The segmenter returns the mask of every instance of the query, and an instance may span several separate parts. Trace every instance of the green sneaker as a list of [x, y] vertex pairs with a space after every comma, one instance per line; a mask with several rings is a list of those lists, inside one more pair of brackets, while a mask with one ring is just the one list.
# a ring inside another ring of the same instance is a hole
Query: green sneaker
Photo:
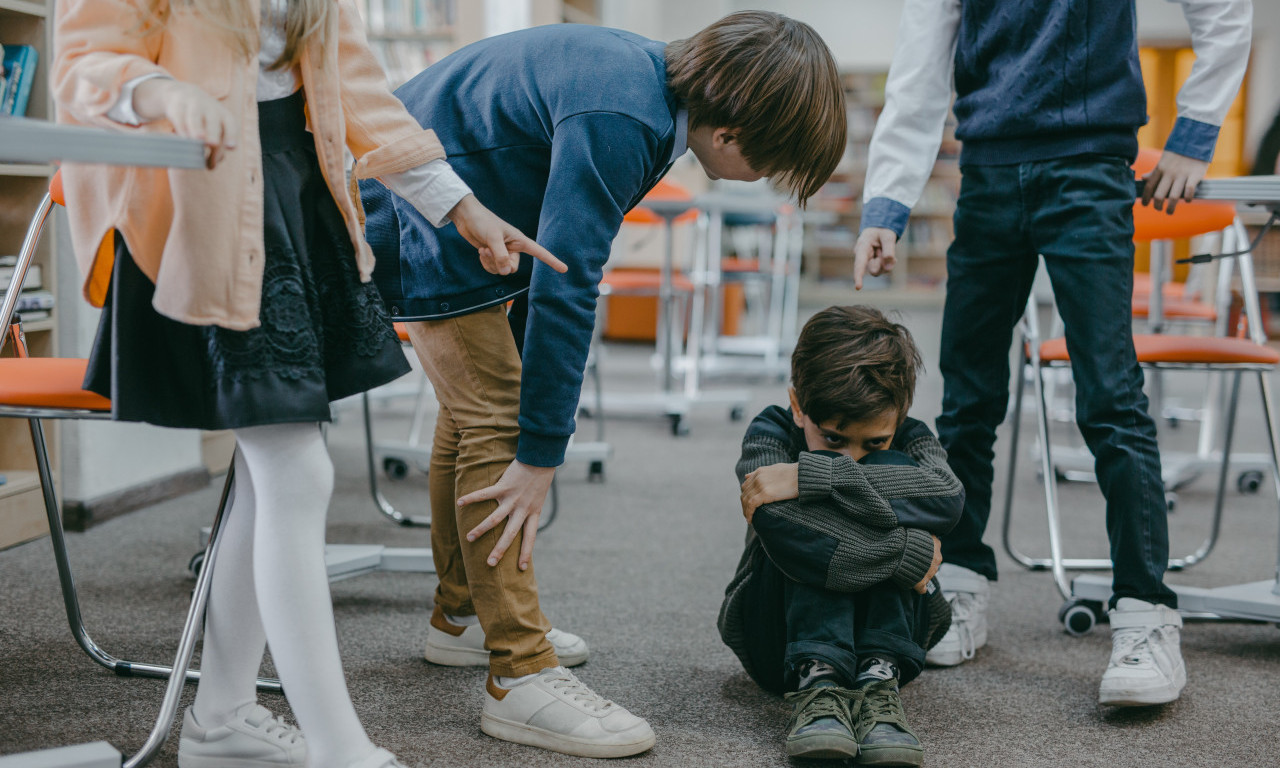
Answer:
[[897, 766], [923, 766], [923, 748], [918, 739], [907, 725], [895, 677], [890, 679], [875, 679], [857, 690], [863, 695], [862, 704], [856, 719], [854, 732], [858, 740], [861, 753], [860, 765]]
[[793, 705], [794, 709], [786, 742], [786, 754], [791, 757], [847, 759], [858, 756], [859, 744], [854, 732], [853, 721], [862, 699], [862, 692], [838, 687], [833, 683], [824, 681], [806, 689], [786, 694], [784, 699]]

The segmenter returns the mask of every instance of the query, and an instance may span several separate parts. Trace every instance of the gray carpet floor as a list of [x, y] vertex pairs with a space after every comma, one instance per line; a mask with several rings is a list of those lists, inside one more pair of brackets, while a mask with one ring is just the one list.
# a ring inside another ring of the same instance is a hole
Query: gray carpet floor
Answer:
[[[606, 434], [614, 449], [604, 483], [590, 483], [581, 464], [561, 470], [559, 519], [538, 538], [536, 563], [544, 609], [557, 626], [587, 637], [593, 655], [577, 673], [595, 689], [650, 720], [658, 735], [655, 749], [624, 764], [642, 766], [782, 766], [786, 706], [753, 686], [715, 632], [716, 611], [741, 550], [744, 531], [732, 469], [745, 422], [730, 422], [722, 405], [695, 410], [689, 436], [675, 438], [661, 419], [609, 419]], [[1065, 634], [1055, 615], [1062, 601], [1048, 573], [1024, 571], [1001, 552], [1001, 578], [992, 590], [990, 644], [965, 666], [928, 671], [902, 693], [908, 717], [925, 745], [928, 766], [1175, 766], [1280, 764], [1280, 631], [1268, 623], [1188, 622], [1182, 641], [1190, 679], [1182, 700], [1164, 707], [1119, 711], [1098, 706], [1095, 693], [1111, 647], [1105, 625], [1080, 638]], [[597, 763], [497, 741], [479, 732], [484, 671], [434, 667], [419, 656], [430, 612], [433, 576], [372, 574], [332, 585], [347, 678], [356, 707], [374, 741], [418, 766], [585, 766]], [[93, 664], [77, 649], [68, 632], [47, 538], [0, 553], [0, 754], [106, 739], [128, 753], [142, 744], [162, 695], [161, 681], [118, 678]], [[218, 488], [212, 487], [69, 536], [88, 627], [100, 645], [120, 657], [168, 663], [193, 585], [185, 567], [217, 502]], [[1201, 566], [1169, 576], [1170, 583], [1208, 586], [1269, 578], [1275, 567], [1277, 532], [1276, 498], [1269, 480], [1257, 496], [1231, 492], [1219, 548]], [[427, 547], [427, 531], [397, 527], [380, 518], [368, 497], [359, 411], [347, 409], [329, 433], [339, 481], [330, 513], [330, 541]], [[1062, 487], [1068, 554], [1105, 556], [1102, 507], [1096, 487], [1074, 484]], [[1015, 540], [1028, 550], [1044, 551], [1043, 495], [1026, 441], [1014, 484]], [[1207, 530], [1212, 472], [1180, 494], [1171, 522], [1174, 550], [1193, 550]], [[932, 423], [939, 409], [938, 312], [905, 312], [931, 367], [918, 392], [914, 414]], [[608, 391], [641, 390], [652, 382], [643, 348], [611, 347], [604, 363]], [[1263, 450], [1257, 393], [1246, 385], [1238, 446], [1245, 451]], [[425, 479], [416, 473], [386, 489], [401, 509], [421, 513], [425, 508]], [[397, 438], [405, 432], [411, 400], [382, 404], [376, 419], [380, 434]], [[751, 382], [748, 416], [784, 397], [782, 384]], [[1193, 446], [1195, 427], [1162, 428], [1162, 443], [1172, 450]], [[1195, 395], [1203, 380], [1169, 381], [1173, 394]], [[1007, 426], [998, 447], [997, 489], [1003, 488]], [[176, 733], [154, 765], [175, 765]], [[280, 713], [288, 710], [283, 697], [265, 694], [262, 701]], [[998, 547], [999, 506], [986, 540]], [[1060, 440], [1075, 430], [1063, 424]]]

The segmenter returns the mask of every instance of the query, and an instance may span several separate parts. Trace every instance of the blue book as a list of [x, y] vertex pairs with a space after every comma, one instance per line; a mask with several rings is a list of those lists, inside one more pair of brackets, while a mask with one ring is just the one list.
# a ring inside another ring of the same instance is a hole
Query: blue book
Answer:
[[4, 45], [3, 50], [3, 64], [5, 72], [3, 93], [0, 97], [0, 114], [19, 116], [25, 115], [31, 90], [38, 58], [38, 51], [31, 45]]

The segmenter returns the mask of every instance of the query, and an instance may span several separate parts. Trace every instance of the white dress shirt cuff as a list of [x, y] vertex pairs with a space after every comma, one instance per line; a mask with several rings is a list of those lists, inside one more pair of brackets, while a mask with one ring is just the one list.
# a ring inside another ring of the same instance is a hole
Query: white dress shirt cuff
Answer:
[[380, 179], [392, 192], [409, 202], [435, 227], [441, 227], [448, 223], [448, 214], [471, 190], [442, 158], [401, 172], [383, 175]]

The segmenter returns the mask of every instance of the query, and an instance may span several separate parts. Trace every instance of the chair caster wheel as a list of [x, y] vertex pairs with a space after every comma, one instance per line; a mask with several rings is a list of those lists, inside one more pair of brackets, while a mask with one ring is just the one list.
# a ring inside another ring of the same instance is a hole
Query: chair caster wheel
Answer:
[[673, 436], [685, 436], [689, 434], [689, 429], [688, 425], [681, 414], [669, 414], [671, 432]]
[[1237, 489], [1241, 494], [1250, 495], [1255, 494], [1260, 490], [1264, 477], [1262, 472], [1257, 470], [1249, 470], [1239, 474], [1237, 478]]
[[1165, 494], [1165, 498], [1167, 510], [1168, 513], [1172, 513], [1176, 511], [1178, 496], [1177, 492], [1171, 491], [1167, 491]]
[[206, 550], [201, 549], [190, 558], [187, 568], [193, 578], [198, 578], [206, 556]]
[[729, 413], [729, 419], [734, 422], [741, 421], [744, 416], [744, 410], [742, 406], [734, 406]]
[[385, 457], [383, 460], [383, 470], [387, 477], [394, 480], [401, 480], [407, 477], [409, 470], [408, 464], [405, 460], [393, 457]]
[[1081, 636], [1089, 633], [1102, 617], [1102, 604], [1094, 601], [1074, 599], [1065, 602], [1059, 611], [1059, 619], [1068, 634], [1075, 636]]
[[604, 462], [599, 460], [590, 462], [588, 472], [588, 482], [604, 482]]

